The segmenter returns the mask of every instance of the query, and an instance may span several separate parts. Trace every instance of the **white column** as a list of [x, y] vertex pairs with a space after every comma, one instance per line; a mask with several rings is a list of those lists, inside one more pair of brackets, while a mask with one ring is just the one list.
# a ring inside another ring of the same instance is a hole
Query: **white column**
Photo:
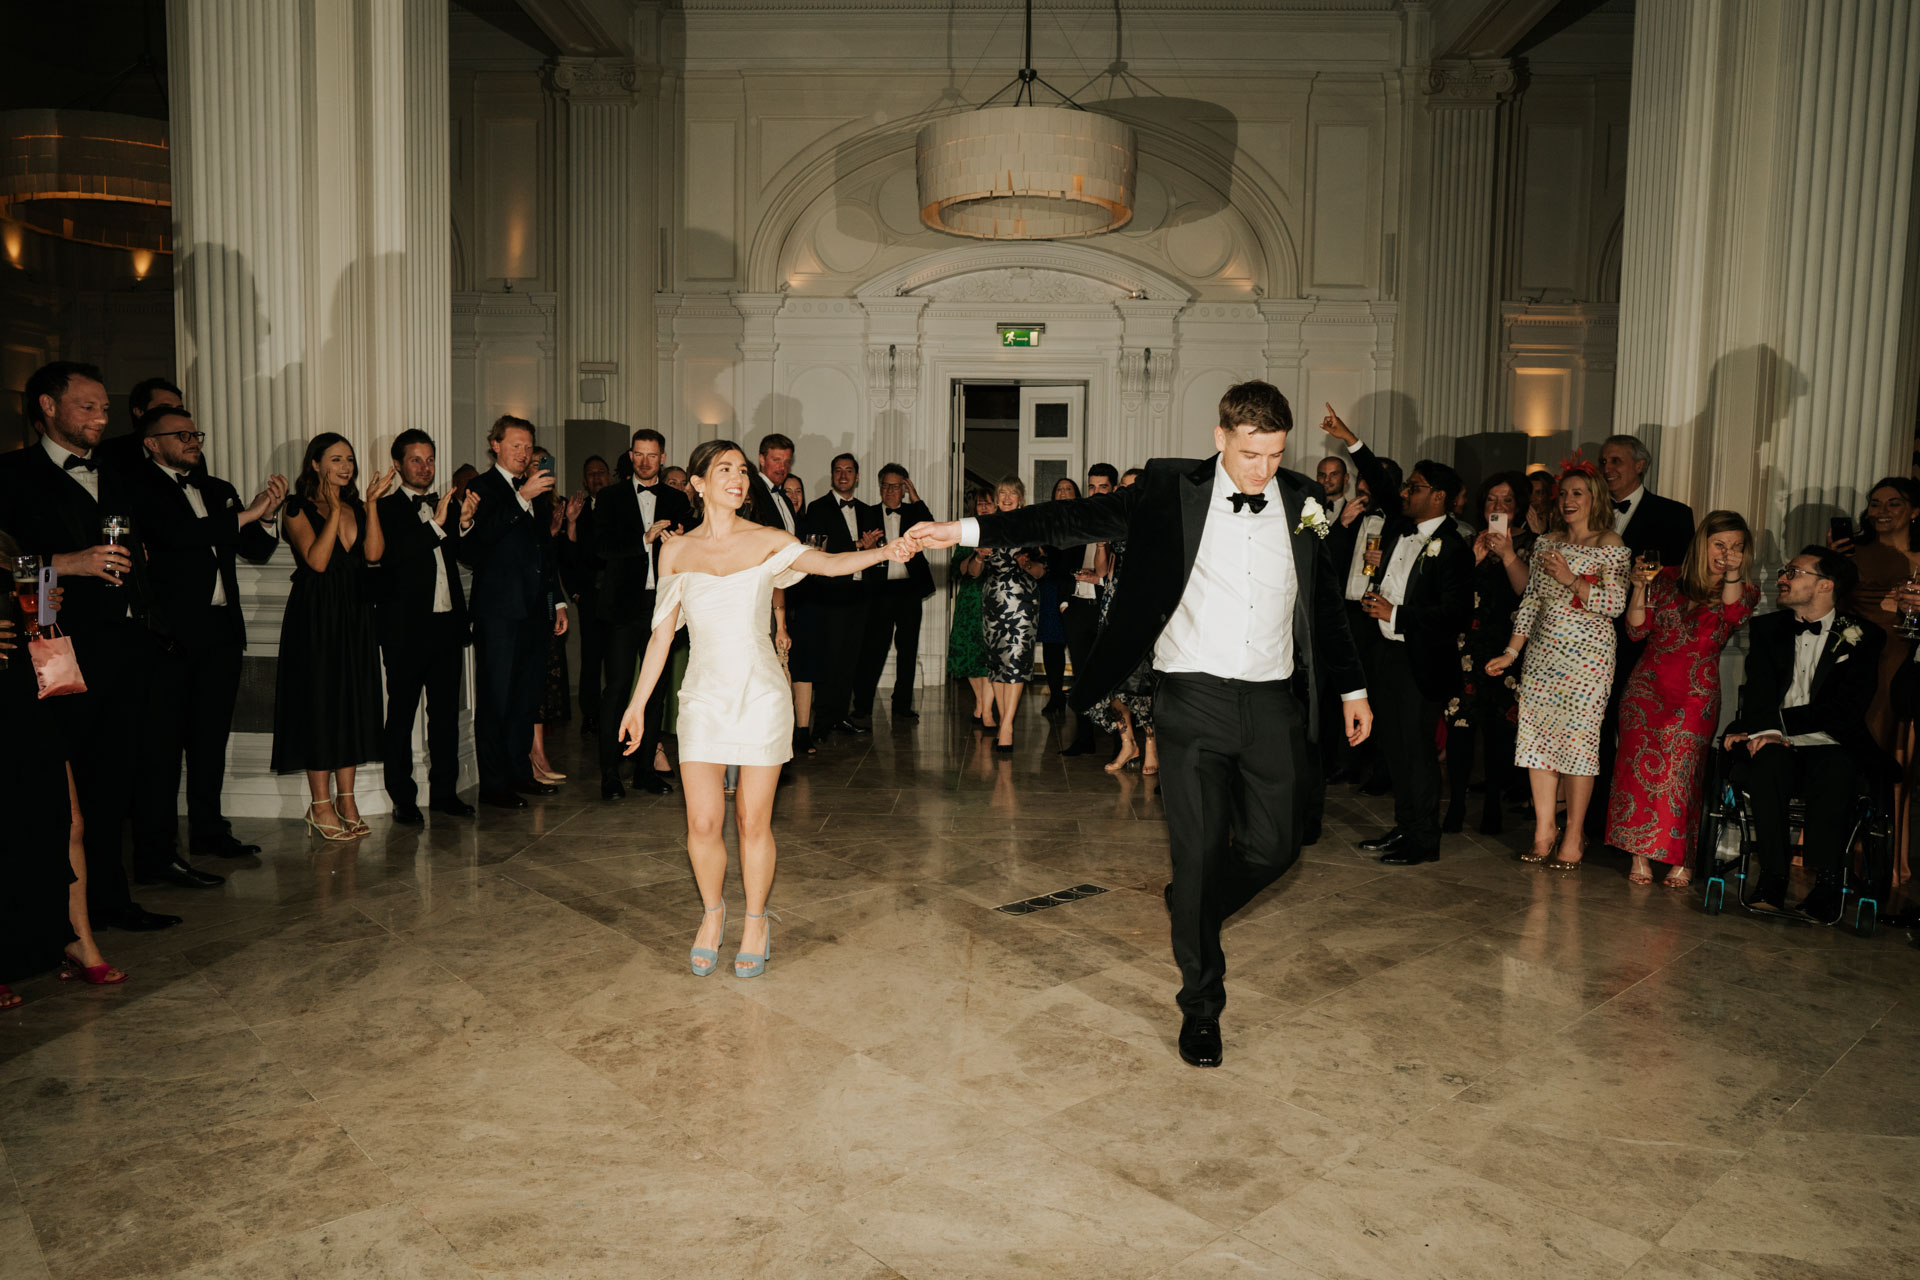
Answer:
[[[741, 437], [738, 442], [751, 449], [760, 435], [775, 428], [764, 407], [771, 405], [774, 392], [775, 360], [777, 351], [776, 320], [786, 301], [786, 295], [778, 293], [735, 293], [729, 298], [742, 320], [741, 338], [737, 346], [739, 357], [739, 395], [735, 431]], [[777, 429], [785, 430], [788, 424], [782, 423]]]
[[1512, 62], [1496, 59], [1436, 62], [1429, 68], [1424, 86], [1428, 97], [1430, 145], [1425, 217], [1425, 268], [1420, 277], [1422, 368], [1421, 435], [1459, 437], [1488, 429], [1491, 424], [1487, 390], [1494, 323], [1493, 255], [1496, 208], [1495, 195], [1501, 106], [1519, 86]]
[[174, 0], [168, 7], [170, 87], [178, 377], [187, 401], [208, 433], [209, 469], [247, 491], [274, 470], [291, 474], [308, 433], [305, 256], [310, 229], [307, 168], [303, 161], [308, 113], [301, 94], [288, 90], [302, 82], [302, 0], [262, 0], [237, 7], [217, 0]]
[[[630, 130], [637, 71], [629, 60], [561, 56], [552, 67], [552, 84], [567, 101], [567, 287], [562, 296], [562, 416], [631, 422], [628, 398], [628, 315], [634, 300], [630, 293]], [[597, 379], [605, 398], [594, 403], [581, 399], [582, 379]]]
[[1830, 514], [1858, 512], [1874, 479], [1889, 471], [1906, 475], [1915, 419], [1912, 379], [1912, 206], [1917, 94], [1920, 90], [1920, 7], [1909, 0], [1823, 0], [1807, 6], [1800, 36], [1798, 120], [1792, 155], [1781, 356], [1805, 378], [1806, 394], [1793, 399], [1774, 452], [1773, 517], [1783, 517], [1788, 546], [1817, 540]]

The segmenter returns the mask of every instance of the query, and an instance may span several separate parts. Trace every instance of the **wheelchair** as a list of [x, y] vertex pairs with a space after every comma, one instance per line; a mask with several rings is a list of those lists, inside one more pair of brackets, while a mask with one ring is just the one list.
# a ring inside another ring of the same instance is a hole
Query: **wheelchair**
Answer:
[[[1845, 927], [1863, 939], [1875, 933], [1882, 898], [1891, 880], [1894, 850], [1892, 781], [1857, 774], [1857, 789], [1846, 818], [1848, 833], [1842, 849], [1841, 912], [1835, 920], [1819, 921], [1754, 906], [1751, 894], [1758, 884], [1757, 847], [1746, 795], [1726, 775], [1723, 746], [1716, 738], [1697, 848], [1696, 874], [1705, 880], [1703, 908], [1711, 916], [1726, 910], [1730, 885], [1734, 904], [1752, 916]], [[1789, 802], [1789, 843], [1796, 846], [1804, 843], [1805, 802], [1797, 796]]]

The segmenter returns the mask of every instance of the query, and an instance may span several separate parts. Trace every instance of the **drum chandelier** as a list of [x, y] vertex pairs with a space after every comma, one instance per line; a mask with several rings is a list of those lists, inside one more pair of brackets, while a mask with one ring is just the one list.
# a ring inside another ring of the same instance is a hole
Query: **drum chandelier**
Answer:
[[[1032, 0], [1027, 0], [1024, 62], [1016, 77], [978, 108], [946, 116], [925, 126], [917, 137], [917, 171], [921, 221], [930, 228], [973, 238], [1001, 240], [1040, 240], [1078, 238], [1116, 230], [1132, 219], [1137, 149], [1133, 129], [1116, 119], [1087, 111], [1037, 75], [1032, 65]], [[1034, 97], [1038, 85], [1061, 99], [1058, 105], [1039, 105]], [[1011, 104], [994, 105], [1011, 90]]]

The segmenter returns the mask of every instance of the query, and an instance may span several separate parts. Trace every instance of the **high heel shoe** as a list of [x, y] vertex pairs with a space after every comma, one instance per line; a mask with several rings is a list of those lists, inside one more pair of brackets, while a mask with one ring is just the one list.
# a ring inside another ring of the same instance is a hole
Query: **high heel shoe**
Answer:
[[[698, 946], [690, 948], [690, 970], [696, 976], [708, 976], [717, 970], [718, 948], [703, 948]], [[726, 904], [724, 903], [712, 908], [705, 908], [703, 914], [711, 914], [715, 911], [722, 912], [722, 937], [724, 937], [726, 918]], [[704, 969], [699, 963], [703, 960], [707, 963]]]
[[61, 980], [79, 979], [90, 985], [116, 985], [127, 981], [129, 976], [126, 972], [117, 970], [111, 963], [105, 962], [90, 966], [84, 964], [69, 952], [63, 950], [63, 961], [59, 974]]
[[355, 793], [342, 793], [336, 797], [335, 808], [336, 816], [345, 824], [347, 829], [352, 836], [360, 836], [371, 833], [371, 827], [358, 816], [350, 818], [339, 811], [338, 800], [352, 799]]
[[532, 769], [536, 780], [549, 785], [561, 783], [567, 780], [567, 775], [536, 766]]
[[[736, 954], [735, 965], [736, 978], [751, 978], [760, 976], [764, 973], [771, 954], [771, 923], [767, 927], [767, 937], [762, 953], [750, 953], [743, 950]], [[746, 920], [763, 919], [770, 915], [776, 920], [781, 919], [776, 913], [764, 912], [759, 914], [747, 913]], [[741, 967], [743, 961], [748, 962], [745, 968]]]
[[1113, 774], [1120, 773], [1140, 753], [1132, 735], [1128, 734], [1122, 737], [1122, 743], [1120, 752], [1113, 761], [1103, 766], [1104, 771]]
[[309, 835], [318, 835], [329, 841], [347, 841], [354, 838], [354, 834], [349, 828], [341, 826], [331, 826], [316, 819], [314, 815], [319, 802], [311, 802], [305, 818]]

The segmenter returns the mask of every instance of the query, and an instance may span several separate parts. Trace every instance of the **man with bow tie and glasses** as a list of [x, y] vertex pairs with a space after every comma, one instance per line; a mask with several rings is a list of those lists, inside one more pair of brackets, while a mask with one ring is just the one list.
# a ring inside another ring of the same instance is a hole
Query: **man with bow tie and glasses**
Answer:
[[[627, 794], [619, 774], [623, 750], [618, 731], [632, 693], [638, 665], [652, 632], [661, 548], [693, 523], [691, 504], [684, 494], [663, 482], [665, 439], [659, 431], [643, 427], [633, 432], [627, 457], [631, 475], [611, 482], [596, 493], [576, 523], [578, 545], [604, 564], [597, 606], [603, 662], [601, 700], [597, 718], [602, 799], [615, 800]], [[642, 740], [634, 753], [633, 786], [653, 794], [668, 794], [673, 786], [653, 769], [668, 681], [658, 681], [644, 711]]]
[[1318, 681], [1326, 679], [1343, 694], [1345, 736], [1354, 743], [1368, 736], [1373, 720], [1346, 620], [1340, 583], [1322, 540], [1331, 525], [1317, 482], [1281, 467], [1293, 418], [1285, 397], [1271, 384], [1251, 381], [1228, 388], [1219, 405], [1215, 455], [1204, 460], [1152, 459], [1139, 483], [1076, 501], [1050, 502], [970, 520], [918, 525], [908, 533], [925, 547], [1048, 545], [1070, 547], [1125, 538], [1128, 557], [1102, 630], [1068, 701], [1079, 712], [1109, 698], [1149, 654], [1158, 680], [1154, 708], [1173, 874], [1165, 892], [1174, 955], [1181, 973], [1179, 1053], [1193, 1067], [1217, 1067], [1224, 1057], [1219, 1019], [1225, 1000], [1222, 925], [1298, 860], [1309, 753], [1319, 732], [1313, 709]]
[[1746, 792], [1761, 873], [1752, 903], [1785, 912], [1789, 872], [1788, 803], [1796, 795], [1806, 803], [1804, 842], [1798, 851], [1815, 884], [1793, 911], [1821, 923], [1834, 923], [1841, 915], [1842, 843], [1851, 825], [1846, 819], [1863, 780], [1877, 781], [1892, 768], [1867, 729], [1866, 714], [1877, 690], [1879, 657], [1886, 633], [1839, 608], [1858, 583], [1857, 569], [1845, 555], [1810, 545], [1778, 572], [1775, 598], [1781, 609], [1754, 619], [1738, 711], [1722, 739], [1732, 782]]
[[459, 698], [464, 650], [470, 639], [470, 621], [456, 558], [458, 538], [470, 531], [481, 500], [477, 493], [452, 487], [436, 495], [437, 453], [432, 439], [425, 431], [409, 428], [395, 437], [389, 452], [399, 472], [399, 487], [378, 500], [386, 545], [374, 579], [376, 625], [386, 677], [387, 699], [382, 730], [385, 788], [392, 800], [395, 821], [407, 825], [424, 824], [413, 769], [412, 729], [425, 694], [430, 808], [453, 817], [472, 816], [474, 808], [459, 798]]
[[131, 512], [145, 551], [154, 644], [146, 673], [143, 722], [138, 738], [140, 766], [134, 794], [134, 871], [137, 882], [211, 888], [223, 883], [223, 877], [194, 869], [177, 855], [177, 798], [185, 754], [190, 853], [201, 856], [246, 857], [259, 852], [259, 846], [235, 839], [222, 812], [221, 799], [228, 741], [246, 641], [235, 561], [236, 552], [257, 565], [271, 559], [278, 541], [277, 515], [288, 490], [287, 478], [275, 474], [245, 507], [232, 484], [205, 471], [202, 431], [185, 407], [155, 402], [140, 418], [145, 461], [135, 469]]

